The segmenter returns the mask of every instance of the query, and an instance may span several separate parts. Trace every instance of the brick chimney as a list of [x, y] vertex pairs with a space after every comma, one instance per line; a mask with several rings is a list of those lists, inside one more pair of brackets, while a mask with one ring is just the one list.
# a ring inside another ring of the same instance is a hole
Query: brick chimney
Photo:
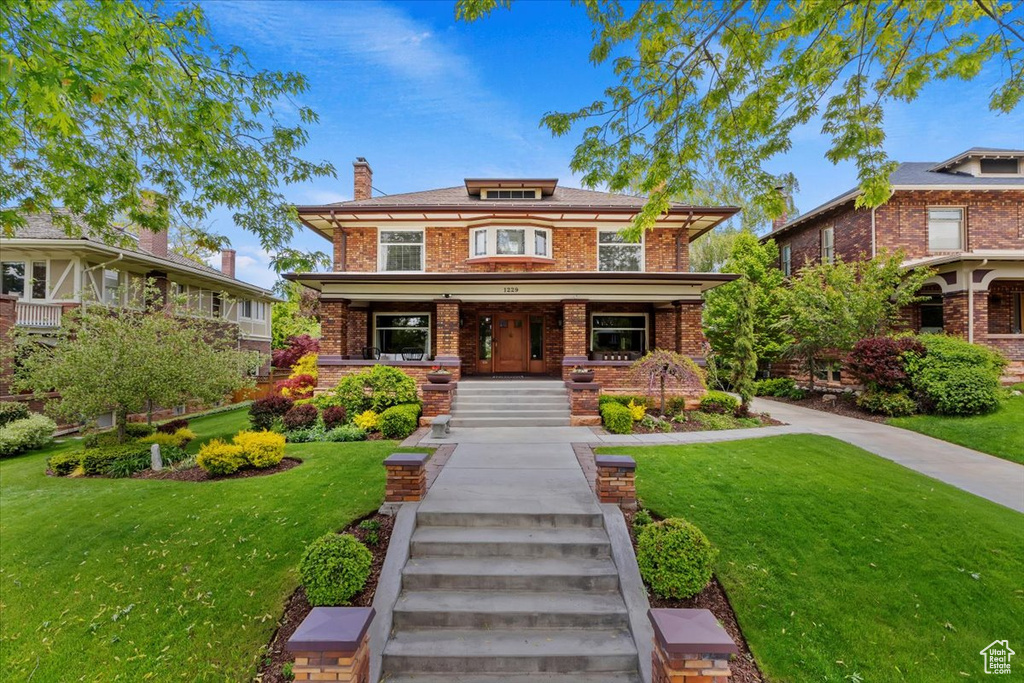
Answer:
[[141, 249], [161, 258], [166, 258], [168, 254], [168, 230], [164, 229], [159, 232], [154, 232], [146, 228], [140, 227], [138, 242]]
[[362, 157], [357, 157], [355, 162], [353, 162], [354, 172], [354, 200], [364, 200], [372, 198], [372, 170], [366, 159]]
[[774, 190], [782, 196], [784, 205], [783, 213], [779, 216], [773, 219], [772, 224], [772, 230], [773, 232], [784, 226], [788, 221], [789, 194], [783, 186], [777, 186]]
[[226, 249], [221, 252], [221, 272], [231, 278], [235, 278], [236, 252], [234, 249]]

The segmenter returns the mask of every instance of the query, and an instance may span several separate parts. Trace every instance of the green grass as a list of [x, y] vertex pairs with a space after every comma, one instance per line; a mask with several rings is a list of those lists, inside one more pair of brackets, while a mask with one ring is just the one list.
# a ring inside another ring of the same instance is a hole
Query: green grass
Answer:
[[[271, 476], [202, 483], [122, 479], [60, 479], [43, 476], [46, 458], [57, 450], [82, 447], [70, 440], [46, 450], [0, 462], [0, 680], [74, 681], [240, 681], [252, 679], [261, 649], [273, 632], [286, 598], [297, 587], [297, 561], [308, 542], [377, 509], [384, 495], [383, 458], [396, 449], [395, 441], [289, 445], [286, 454], [304, 459], [303, 465]], [[191, 426], [201, 440], [230, 436], [247, 425], [244, 409], [194, 420]]]
[[[1018, 396], [1008, 396], [1002, 400], [999, 408], [989, 414], [967, 417], [956, 417], [933, 415], [921, 415], [889, 419], [889, 424], [954, 443], [1015, 462], [1024, 464], [1024, 395]], [[1024, 384], [1017, 384], [1013, 389], [1024, 391]]]
[[721, 551], [715, 566], [757, 660], [773, 683], [813, 681], [949, 681], [985, 679], [979, 651], [995, 639], [1020, 638], [1024, 615], [1024, 516], [941, 483], [827, 436], [793, 435], [715, 444], [599, 449], [603, 453], [627, 453], [637, 458], [638, 493], [645, 505], [661, 516], [681, 516], [697, 524]]

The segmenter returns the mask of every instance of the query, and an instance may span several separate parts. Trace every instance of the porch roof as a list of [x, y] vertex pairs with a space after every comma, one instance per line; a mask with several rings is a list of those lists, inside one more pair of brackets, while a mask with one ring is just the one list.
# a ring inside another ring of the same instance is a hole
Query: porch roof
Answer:
[[460, 273], [422, 273], [332, 272], [328, 273], [292, 273], [284, 275], [286, 279], [321, 292], [324, 299], [348, 299], [352, 301], [429, 301], [448, 298], [469, 301], [559, 301], [567, 299], [588, 299], [609, 301], [670, 302], [677, 300], [699, 300], [702, 292], [738, 278], [737, 274], [673, 272], [529, 272], [504, 273], [484, 272]]

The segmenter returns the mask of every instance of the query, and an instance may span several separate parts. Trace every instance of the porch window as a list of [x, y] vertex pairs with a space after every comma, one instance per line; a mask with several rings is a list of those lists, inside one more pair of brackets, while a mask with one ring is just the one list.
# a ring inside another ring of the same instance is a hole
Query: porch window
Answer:
[[402, 359], [403, 353], [407, 355], [422, 354], [422, 359], [430, 356], [430, 314], [411, 313], [409, 314], [374, 314], [375, 346], [380, 350], [382, 357], [386, 355], [393, 359]]
[[252, 320], [261, 321], [265, 319], [265, 306], [264, 302], [249, 300], [240, 300], [239, 305], [241, 318]]
[[381, 270], [390, 272], [395, 271], [424, 271], [424, 234], [422, 230], [411, 230], [395, 231], [381, 230], [380, 234], [379, 261]]
[[32, 264], [32, 299], [47, 299], [47, 276], [48, 270], [46, 261], [34, 261]]
[[821, 241], [820, 254], [822, 263], [831, 264], [835, 262], [834, 233], [834, 227], [828, 227], [821, 230]]
[[788, 277], [792, 274], [791, 267], [791, 245], [787, 244], [781, 247], [781, 268], [784, 276]]
[[25, 295], [25, 274], [26, 264], [23, 262], [18, 262], [4, 261], [0, 267], [2, 270], [2, 293], [16, 296], [23, 299]]
[[928, 242], [930, 251], [960, 251], [963, 246], [963, 208], [929, 208], [928, 213]]
[[108, 305], [115, 304], [120, 302], [120, 293], [121, 275], [120, 271], [109, 269], [104, 269], [102, 277], [103, 285], [103, 303]]
[[647, 314], [593, 314], [592, 319], [592, 325], [591, 350], [606, 352], [629, 352], [644, 353], [646, 349], [647, 337]]
[[598, 271], [643, 271], [643, 243], [629, 243], [618, 231], [610, 230], [598, 230]]
[[943, 315], [943, 300], [940, 294], [928, 296], [930, 297], [920, 303], [920, 332], [925, 333], [942, 333], [944, 322]]

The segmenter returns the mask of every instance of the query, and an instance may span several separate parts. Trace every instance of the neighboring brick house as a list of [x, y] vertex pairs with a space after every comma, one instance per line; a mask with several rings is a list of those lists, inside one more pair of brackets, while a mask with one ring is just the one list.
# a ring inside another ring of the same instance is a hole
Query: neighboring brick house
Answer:
[[[191, 260], [169, 249], [167, 233], [144, 232], [140, 238], [124, 233], [125, 245], [112, 245], [91, 237], [88, 229], [82, 225], [82, 237], [70, 237], [45, 214], [27, 216], [27, 225], [10, 237], [0, 237], [0, 268], [3, 272], [0, 287], [0, 334], [14, 327], [26, 329], [45, 343], [61, 325], [63, 314], [85, 302], [132, 305], [145, 282], [150, 279], [161, 292], [184, 297], [194, 314], [232, 323], [227, 329], [237, 340], [238, 348], [256, 350], [269, 356], [271, 340], [271, 305], [275, 298], [271, 292], [235, 278], [235, 250], [226, 250], [221, 254], [222, 269], [218, 270]], [[11, 387], [12, 369], [7, 367], [0, 370], [0, 400], [18, 400]], [[269, 363], [260, 373], [269, 373]]]
[[689, 272], [688, 244], [738, 211], [735, 207], [673, 206], [637, 244], [626, 243], [620, 235], [645, 203], [643, 198], [559, 186], [556, 179], [469, 179], [455, 187], [379, 197], [371, 197], [371, 169], [363, 158], [354, 162], [354, 201], [296, 208], [305, 225], [334, 244], [334, 272], [292, 274], [285, 277], [320, 291], [322, 323], [320, 389], [333, 386], [341, 376], [379, 362], [400, 366], [423, 383], [424, 374], [433, 364], [448, 367], [456, 376], [546, 376], [566, 378], [573, 365], [592, 368], [604, 390], [638, 390], [628, 371], [633, 360], [656, 346], [700, 358], [705, 353], [701, 318], [702, 292], [737, 276]]
[[[869, 258], [882, 250], [904, 251], [906, 268], [931, 267], [937, 272], [920, 292], [930, 298], [906, 311], [907, 322], [914, 331], [941, 331], [998, 349], [1010, 360], [1009, 378], [1019, 378], [1024, 372], [1024, 330], [1022, 326], [1022, 298], [1024, 294], [1024, 150], [973, 148], [942, 162], [903, 162], [890, 177], [894, 192], [887, 203], [875, 209], [857, 208], [853, 205], [860, 192], [856, 188], [774, 229], [765, 239], [774, 239], [780, 249], [780, 266], [787, 275], [807, 263], [839, 257], [845, 260]], [[828, 369], [822, 378], [835, 379]]]

